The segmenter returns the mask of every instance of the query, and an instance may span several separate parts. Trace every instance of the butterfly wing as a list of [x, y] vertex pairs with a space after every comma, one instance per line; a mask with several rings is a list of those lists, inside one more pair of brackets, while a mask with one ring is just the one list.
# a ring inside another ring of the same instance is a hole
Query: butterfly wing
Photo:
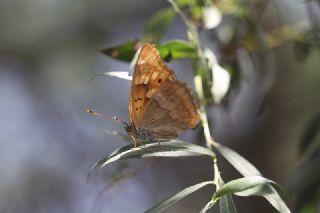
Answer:
[[141, 123], [141, 127], [150, 129], [154, 133], [157, 138], [173, 138], [177, 136], [181, 131], [189, 129], [194, 128], [199, 121], [199, 115], [197, 110], [197, 106], [193, 97], [191, 93], [186, 84], [177, 80], [165, 82], [159, 90], [151, 99], [146, 106], [144, 111], [142, 115]]
[[131, 127], [141, 127], [141, 120], [142, 114], [151, 97], [158, 91], [163, 83], [169, 80], [175, 80], [176, 78], [174, 72], [167, 67], [161, 60], [160, 55], [157, 49], [151, 44], [145, 43], [141, 48], [137, 58], [133, 74], [130, 93], [129, 102], [129, 114]]

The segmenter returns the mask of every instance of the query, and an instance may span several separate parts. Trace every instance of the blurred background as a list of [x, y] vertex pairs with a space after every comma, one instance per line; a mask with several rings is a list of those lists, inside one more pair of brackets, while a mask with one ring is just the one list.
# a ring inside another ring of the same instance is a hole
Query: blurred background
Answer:
[[[0, 97], [1, 104], [0, 119], [1, 136], [0, 141], [0, 211], [5, 213], [28, 212], [38, 213], [70, 212], [133, 212], [142, 212], [163, 199], [186, 187], [214, 177], [210, 160], [204, 157], [197, 158], [140, 160], [118, 163], [104, 169], [98, 176], [95, 172], [87, 183], [87, 175], [91, 165], [117, 148], [127, 144], [121, 137], [109, 135], [108, 131], [123, 131], [122, 126], [111, 121], [94, 118], [83, 110], [88, 107], [109, 116], [116, 116], [128, 121], [127, 109], [130, 81], [109, 77], [100, 77], [87, 82], [92, 76], [108, 71], [129, 71], [129, 64], [106, 57], [98, 50], [136, 38], [140, 38], [146, 19], [159, 9], [170, 5], [166, 1], [130, 0], [107, 1], [15, 0], [1, 0], [0, 5]], [[266, 177], [285, 185], [297, 183], [288, 179], [302, 161], [300, 145], [303, 135], [311, 121], [319, 116], [320, 96], [319, 50], [309, 51], [302, 61], [296, 58], [296, 44], [283, 42], [268, 52], [270, 63], [261, 60], [255, 55], [255, 64], [246, 62], [248, 56], [241, 51], [237, 52], [241, 69], [241, 78], [222, 103], [207, 108], [215, 140], [234, 149], [255, 165]], [[273, 30], [283, 25], [301, 23], [308, 29], [315, 27], [319, 20], [319, 6], [317, 1], [280, 1], [260, 1], [254, 6], [260, 17], [259, 26], [265, 30]], [[199, 191], [170, 208], [167, 212], [198, 212], [210, 198], [212, 190], [208, 188]], [[263, 198], [240, 198], [236, 197], [235, 201], [239, 212], [276, 212]], [[193, 87], [193, 73], [190, 61], [182, 60], [168, 64], [175, 70], [178, 77]], [[177, 39], [187, 39], [185, 26], [178, 16], [162, 40]], [[240, 176], [221, 156], [218, 162], [224, 179], [229, 180]], [[186, 141], [204, 144], [200, 126], [195, 130], [186, 132], [180, 137]], [[216, 44], [216, 32], [209, 31], [204, 33], [209, 47], [213, 49]], [[299, 205], [298, 198], [294, 196], [289, 201], [291, 209], [296, 209]], [[319, 186], [319, 175], [312, 179], [312, 186]], [[230, 19], [222, 19], [221, 26], [228, 25]], [[298, 191], [289, 191], [297, 195], [307, 189], [303, 188]], [[319, 155], [315, 154], [313, 159], [319, 160]], [[216, 207], [210, 212], [219, 212]], [[315, 212], [315, 207], [308, 212]]]

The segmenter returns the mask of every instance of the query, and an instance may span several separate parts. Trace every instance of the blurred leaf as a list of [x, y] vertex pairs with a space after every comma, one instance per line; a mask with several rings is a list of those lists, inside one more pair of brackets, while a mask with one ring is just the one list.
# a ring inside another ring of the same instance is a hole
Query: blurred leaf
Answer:
[[250, 13], [248, 9], [249, 8], [244, 1], [237, 1], [231, 0], [228, 0], [224, 1], [218, 1], [216, 5], [222, 13], [228, 15], [232, 15], [236, 17], [241, 18], [249, 17], [250, 15]]
[[291, 193], [295, 193], [295, 194], [304, 192], [305, 191], [309, 188], [313, 190], [317, 190], [317, 188], [313, 186], [318, 184], [320, 180], [320, 146], [319, 146], [309, 155], [311, 156], [306, 157], [300, 164], [288, 177], [289, 177], [287, 181], [286, 182], [286, 187]]
[[[310, 147], [315, 143], [313, 142], [320, 142], [318, 139], [318, 141], [314, 140], [316, 137], [320, 132], [320, 113], [318, 113], [310, 120], [304, 129], [304, 132], [303, 132], [300, 144], [300, 152], [302, 153], [304, 152]], [[317, 144], [320, 145], [319, 143]]]
[[172, 40], [170, 41], [162, 44], [156, 45], [156, 46], [160, 53], [161, 58], [167, 61], [182, 59], [195, 59], [197, 58], [197, 54], [196, 49], [186, 42], [182, 40]]
[[88, 82], [98, 77], [105, 76], [109, 76], [116, 77], [122, 79], [128, 80], [132, 80], [132, 76], [129, 76], [129, 73], [126, 71], [109, 71], [111, 72], [106, 72], [101, 74], [97, 74], [91, 77], [86, 81]]
[[195, 185], [188, 187], [171, 197], [161, 202], [145, 212], [146, 213], [158, 213], [163, 211], [183, 198], [187, 196], [205, 186], [213, 184], [213, 181], [207, 181], [205, 182], [199, 183]]
[[157, 42], [160, 40], [167, 30], [172, 21], [175, 16], [175, 13], [172, 7], [168, 7], [168, 8], [161, 9], [159, 10], [153, 15], [148, 19], [144, 29], [143, 35], [143, 39], [141, 40], [148, 42]]
[[211, 3], [212, 4], [205, 5], [202, 9], [202, 16], [203, 24], [206, 29], [212, 29], [218, 26], [220, 23], [222, 19], [222, 15], [220, 11], [215, 5]]
[[213, 101], [213, 97], [211, 92], [212, 84], [212, 73], [211, 71], [202, 61], [198, 60], [193, 60], [193, 67], [195, 74], [195, 85], [198, 96], [203, 104], [207, 104], [212, 102]]
[[104, 54], [115, 59], [116, 59], [127, 62], [131, 62], [135, 54], [139, 47], [140, 47], [141, 43], [139, 40], [130, 40], [128, 41], [116, 46], [104, 49], [102, 51]]
[[175, 0], [175, 3], [180, 7], [187, 6], [185, 5], [193, 6], [197, 5], [197, 0]]
[[316, 48], [320, 48], [320, 40], [319, 35], [320, 29], [316, 28], [314, 28], [312, 29], [307, 31], [303, 34], [301, 39], [296, 39], [295, 45], [294, 47], [295, 52], [294, 52], [297, 59], [301, 61], [302, 61], [306, 60], [309, 54], [312, 50]]
[[320, 196], [319, 192], [320, 190], [319, 181], [320, 183], [320, 139], [319, 135], [320, 123], [320, 114], [313, 117], [306, 127], [300, 142], [301, 152], [303, 154], [302, 159], [299, 164], [288, 177], [285, 186], [291, 193], [296, 195], [296, 210], [302, 212], [316, 212], [310, 209], [315, 209], [317, 205], [315, 201], [319, 200]]
[[212, 86], [210, 90], [212, 94], [215, 103], [220, 103], [225, 96], [229, 90], [230, 86], [230, 75], [228, 71], [219, 65], [215, 55], [211, 49], [207, 48], [205, 48], [204, 52], [204, 56], [205, 56], [208, 62], [208, 64], [211, 69], [211, 71], [213, 78]]
[[317, 212], [316, 205], [316, 203], [314, 201], [312, 202], [313, 201], [306, 203], [299, 212], [302, 213], [313, 213]]
[[[245, 191], [254, 187], [255, 187], [269, 183], [274, 183], [274, 182], [266, 178], [259, 176], [249, 176], [241, 178], [234, 180], [233, 180], [223, 185], [222, 186], [214, 195], [214, 199], [215, 197], [216, 199], [222, 196], [229, 194], [233, 194], [239, 192]], [[249, 194], [246, 196], [254, 195], [256, 194]]]
[[[213, 145], [232, 166], [244, 176], [262, 176], [262, 174], [248, 161], [237, 153], [230, 149], [220, 144], [216, 143], [213, 144]], [[241, 193], [238, 195], [245, 196], [245, 193], [249, 194], [255, 192], [256, 193], [260, 192], [260, 195], [267, 199], [270, 204], [276, 209], [280, 212], [290, 212], [289, 208], [287, 206], [278, 193], [270, 184], [267, 184], [266, 189], [262, 192], [261, 193], [259, 188], [255, 188], [249, 189], [253, 191], [253, 192], [250, 192], [250, 191]]]
[[171, 157], [194, 156], [198, 156], [205, 155], [215, 157], [214, 153], [208, 149], [201, 146], [196, 145], [188, 143], [178, 140], [169, 140], [171, 141], [164, 142], [144, 144], [137, 147], [133, 147], [133, 145], [128, 145], [123, 147], [116, 150], [108, 156], [103, 159], [95, 164], [92, 168], [89, 173], [98, 167], [100, 169], [109, 164], [118, 160], [124, 160], [134, 158], [158, 157]]

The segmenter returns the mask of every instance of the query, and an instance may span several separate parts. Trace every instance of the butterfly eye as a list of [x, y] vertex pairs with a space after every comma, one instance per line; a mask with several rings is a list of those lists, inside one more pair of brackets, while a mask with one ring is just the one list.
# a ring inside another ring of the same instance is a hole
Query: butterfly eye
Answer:
[[162, 81], [162, 79], [160, 78], [156, 81], [159, 83], [163, 82]]

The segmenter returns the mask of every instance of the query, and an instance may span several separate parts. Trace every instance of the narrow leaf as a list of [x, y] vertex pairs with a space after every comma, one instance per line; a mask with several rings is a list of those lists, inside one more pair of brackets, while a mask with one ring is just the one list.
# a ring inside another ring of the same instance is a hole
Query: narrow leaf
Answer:
[[105, 76], [109, 76], [116, 77], [122, 79], [128, 80], [132, 80], [132, 76], [129, 76], [129, 73], [126, 71], [109, 71], [111, 72], [100, 73], [102, 74], [97, 74], [91, 77], [86, 81], [88, 82], [98, 77]]
[[[212, 144], [223, 156], [232, 166], [244, 176], [262, 176], [262, 175], [251, 163], [234, 151], [229, 148], [217, 143]], [[281, 213], [287, 213], [291, 211], [289, 209], [278, 193], [270, 184], [267, 184], [267, 189], [270, 193], [260, 193], [259, 195], [265, 197], [263, 198], [267, 199], [270, 204]], [[253, 189], [255, 188], [251, 189], [253, 191], [259, 192], [259, 189]], [[247, 193], [251, 191], [246, 192]], [[245, 192], [242, 193], [245, 194]]]
[[267, 184], [263, 185], [257, 186], [241, 192], [235, 193], [238, 196], [261, 196], [265, 198], [274, 208], [278, 210], [278, 212], [285, 213], [289, 213], [291, 212], [276, 190], [270, 184]]
[[206, 213], [208, 209], [209, 210], [214, 204], [213, 200], [210, 200], [203, 208], [199, 213]]
[[113, 152], [113, 153], [94, 165], [90, 171], [94, 170], [94, 169], [98, 168], [100, 169], [109, 164], [118, 160], [122, 160], [134, 158], [158, 157], [171, 157], [194, 156], [199, 156], [204, 155], [208, 156], [215, 157], [215, 154], [210, 150], [201, 146], [184, 142], [179, 140], [173, 140], [169, 141], [163, 142], [145, 144], [137, 147], [133, 147], [133, 145], [128, 145], [118, 149]]
[[170, 41], [156, 46], [160, 53], [161, 58], [165, 60], [166, 61], [176, 60], [183, 59], [196, 59], [197, 57], [197, 53], [195, 48], [188, 43], [182, 40], [172, 40]]
[[219, 203], [220, 213], [237, 213], [237, 212], [234, 202], [232, 198], [232, 195], [228, 194], [223, 196], [219, 199]]
[[171, 197], [161, 202], [145, 212], [146, 213], [158, 213], [163, 211], [183, 198], [187, 196], [205, 186], [213, 184], [213, 182], [211, 181], [207, 181], [205, 182], [199, 183], [195, 185], [188, 187]]
[[274, 182], [266, 178], [259, 176], [247, 176], [249, 177], [238, 178], [240, 179], [233, 180], [225, 184], [215, 193], [214, 198], [218, 198], [225, 195], [244, 191], [252, 188], [257, 186], [269, 183], [274, 183]]
[[127, 62], [131, 62], [133, 58], [141, 43], [139, 40], [129, 40], [129, 41], [122, 43], [122, 44], [107, 48], [101, 50], [104, 54], [115, 59], [116, 59]]
[[[228, 194], [221, 197], [220, 197], [219, 201], [219, 205], [220, 213], [237, 213], [237, 209], [236, 208], [231, 194]], [[219, 188], [220, 188], [225, 184], [220, 176], [219, 182], [218, 180]]]
[[143, 34], [143, 41], [150, 42], [158, 42], [162, 36], [166, 33], [167, 29], [171, 23], [175, 15], [175, 13], [171, 6], [167, 8], [161, 9], [154, 14], [154, 15], [149, 18], [145, 26]]
[[226, 160], [228, 160], [231, 165], [244, 176], [262, 176], [262, 174], [248, 161], [243, 157], [234, 151], [227, 147], [217, 143], [213, 143], [214, 147], [221, 153]]

